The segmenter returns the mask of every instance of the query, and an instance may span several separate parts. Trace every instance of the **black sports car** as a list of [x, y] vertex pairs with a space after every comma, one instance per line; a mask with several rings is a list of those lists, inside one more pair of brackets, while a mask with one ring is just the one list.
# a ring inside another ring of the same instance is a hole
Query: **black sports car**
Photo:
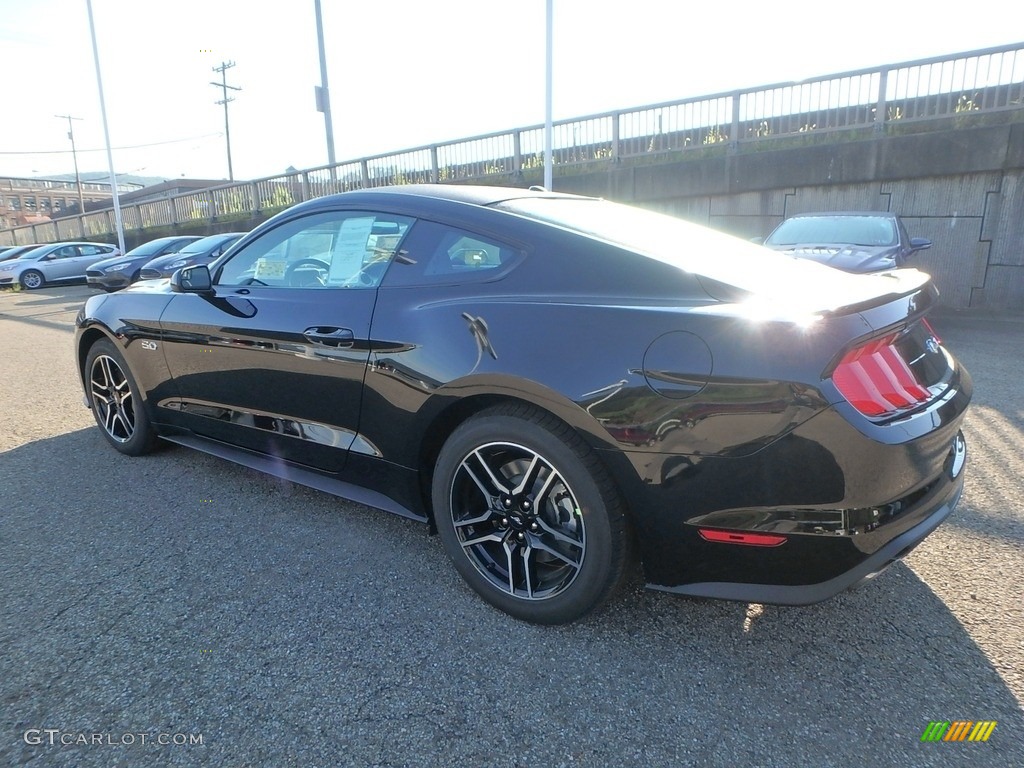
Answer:
[[830, 213], [804, 213], [785, 219], [764, 241], [764, 245], [792, 256], [808, 259], [847, 271], [858, 273], [883, 271], [903, 267], [913, 255], [932, 246], [932, 242], [924, 238], [911, 238], [899, 216], [886, 212], [834, 212]]
[[586, 197], [502, 188], [421, 185], [348, 193], [303, 203], [262, 224], [211, 265], [182, 268], [166, 283], [142, 282], [118, 294], [90, 297], [77, 319], [76, 354], [88, 404], [109, 443], [124, 454], [144, 454], [161, 438], [436, 526], [446, 550], [469, 585], [496, 607], [530, 622], [574, 621], [600, 603], [618, 583], [634, 539], [650, 587], [684, 594], [783, 604], [817, 602], [874, 575], [915, 546], [949, 515], [962, 493], [965, 446], [959, 427], [971, 396], [971, 380], [924, 320], [937, 295], [927, 275], [914, 270], [855, 276], [780, 254], [672, 217]]

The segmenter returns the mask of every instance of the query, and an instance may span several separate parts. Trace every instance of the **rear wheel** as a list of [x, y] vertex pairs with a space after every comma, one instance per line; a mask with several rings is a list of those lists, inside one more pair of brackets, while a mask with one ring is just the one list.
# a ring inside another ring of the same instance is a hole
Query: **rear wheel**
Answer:
[[127, 455], [137, 456], [150, 452], [156, 446], [157, 438], [141, 400], [138, 388], [122, 355], [110, 341], [100, 339], [90, 348], [85, 367], [85, 377], [93, 414], [106, 439], [116, 450]]
[[571, 428], [548, 414], [524, 405], [508, 405], [486, 410], [459, 426], [446, 442], [438, 458], [433, 481], [432, 496], [435, 521], [445, 549], [468, 584], [492, 605], [522, 620], [543, 624], [562, 624], [581, 618], [600, 604], [621, 579], [626, 552], [625, 523], [617, 492], [595, 454]]
[[26, 289], [31, 290], [41, 288], [45, 283], [45, 279], [42, 273], [36, 270], [26, 270], [20, 277], [21, 286]]

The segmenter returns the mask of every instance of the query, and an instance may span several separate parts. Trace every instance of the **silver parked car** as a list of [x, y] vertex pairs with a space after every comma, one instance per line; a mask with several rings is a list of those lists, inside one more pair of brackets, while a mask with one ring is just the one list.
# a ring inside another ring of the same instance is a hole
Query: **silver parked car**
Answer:
[[0, 286], [18, 284], [27, 289], [36, 289], [53, 282], [85, 281], [87, 267], [99, 260], [119, 255], [118, 247], [109, 244], [82, 242], [62, 242], [43, 245], [22, 254], [18, 258], [0, 263]]

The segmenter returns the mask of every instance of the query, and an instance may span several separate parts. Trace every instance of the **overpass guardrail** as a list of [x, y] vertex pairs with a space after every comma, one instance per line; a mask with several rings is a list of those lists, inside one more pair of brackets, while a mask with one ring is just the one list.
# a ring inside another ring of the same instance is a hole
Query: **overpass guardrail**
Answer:
[[[858, 131], [884, 134], [899, 127], [935, 121], [968, 123], [983, 115], [1024, 109], [1024, 43], [1020, 43], [824, 76], [793, 83], [779, 83], [557, 121], [553, 125], [553, 164], [555, 168], [587, 167], [688, 152], [724, 145], [730, 152], [787, 138]], [[503, 184], [543, 171], [544, 126], [540, 124], [393, 152], [122, 206], [123, 227], [128, 231], [250, 216], [282, 209], [300, 201], [349, 190], [410, 183], [478, 182]], [[100, 237], [115, 231], [113, 208], [0, 231], [0, 244], [25, 244]]]

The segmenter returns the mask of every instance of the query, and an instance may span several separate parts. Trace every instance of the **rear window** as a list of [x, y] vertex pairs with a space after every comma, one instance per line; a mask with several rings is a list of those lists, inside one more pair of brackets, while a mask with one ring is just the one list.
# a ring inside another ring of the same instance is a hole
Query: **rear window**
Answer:
[[800, 259], [685, 220], [635, 207], [592, 198], [531, 197], [503, 201], [494, 207], [581, 233], [619, 246], [698, 276], [708, 292], [717, 295], [716, 283], [727, 286], [764, 301], [793, 309], [824, 308], [851, 304], [894, 290], [899, 280], [886, 281], [871, 275], [853, 275], [804, 259]]

